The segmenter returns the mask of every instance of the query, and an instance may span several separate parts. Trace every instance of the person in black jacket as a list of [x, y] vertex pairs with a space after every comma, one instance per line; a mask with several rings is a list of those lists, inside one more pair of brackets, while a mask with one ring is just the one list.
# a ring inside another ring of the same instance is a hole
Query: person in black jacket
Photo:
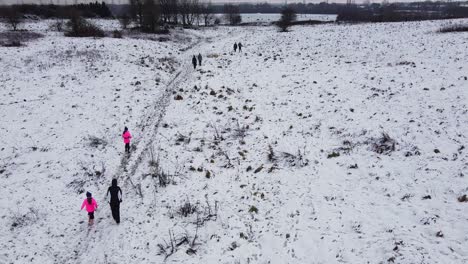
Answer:
[[113, 217], [116, 222], [116, 223], [120, 223], [120, 211], [119, 213], [120, 204], [122, 201], [122, 193], [121, 189], [117, 184], [117, 179], [113, 179], [112, 181], [112, 185], [109, 187], [106, 195], [106, 199], [110, 192], [110, 199], [109, 203], [111, 208], [112, 214]]
[[195, 55], [193, 55], [192, 59], [192, 63], [195, 70], [196, 69], [197, 63], [197, 59]]
[[202, 63], [202, 56], [200, 52], [198, 55], [198, 61], [200, 67]]

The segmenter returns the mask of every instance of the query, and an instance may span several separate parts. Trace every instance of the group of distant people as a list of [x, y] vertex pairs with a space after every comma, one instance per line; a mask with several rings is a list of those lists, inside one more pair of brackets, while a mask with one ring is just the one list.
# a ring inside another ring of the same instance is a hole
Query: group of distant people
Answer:
[[198, 56], [193, 55], [192, 59], [192, 63], [195, 70], [197, 66], [197, 58], [198, 60], [198, 65], [201, 66], [202, 62], [202, 56], [199, 52]]
[[[197, 56], [195, 55], [192, 56], [192, 64], [194, 69], [196, 69], [197, 65], [200, 67], [202, 64], [202, 59], [203, 59], [201, 54], [200, 52]], [[240, 53], [242, 50], [242, 48], [243, 46], [241, 42], [237, 42], [239, 43], [234, 43], [233, 48], [235, 53], [236, 51], [237, 53], [237, 49]]]
[[238, 49], [240, 53], [242, 50], [242, 46], [243, 46], [241, 42], [237, 43], [234, 43], [233, 48], [235, 53], [237, 50]]
[[[107, 191], [106, 195], [106, 199], [110, 195], [108, 202], [110, 206], [113, 218], [118, 225], [120, 222], [120, 204], [122, 201], [122, 192], [121, 188], [117, 184], [117, 179], [113, 179], [110, 186]], [[94, 213], [97, 209], [98, 205], [96, 201], [92, 196], [91, 192], [86, 192], [86, 197], [82, 203], [81, 210], [85, 208], [88, 214], [88, 224], [93, 226], [94, 222], [94, 217], [95, 219]], [[132, 137], [127, 127], [125, 127], [122, 136], [124, 142], [125, 148], [125, 153], [130, 154], [130, 140]]]

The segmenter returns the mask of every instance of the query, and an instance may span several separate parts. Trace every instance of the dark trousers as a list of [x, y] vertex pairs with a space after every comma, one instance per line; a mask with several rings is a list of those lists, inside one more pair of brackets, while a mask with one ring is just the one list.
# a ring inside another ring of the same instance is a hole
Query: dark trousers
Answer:
[[131, 144], [127, 143], [125, 145], [125, 152], [129, 153], [130, 151], [130, 145]]
[[115, 223], [120, 223], [120, 214], [119, 210], [120, 204], [118, 203], [111, 203], [110, 205], [112, 213], [112, 215], [114, 219], [117, 222]]

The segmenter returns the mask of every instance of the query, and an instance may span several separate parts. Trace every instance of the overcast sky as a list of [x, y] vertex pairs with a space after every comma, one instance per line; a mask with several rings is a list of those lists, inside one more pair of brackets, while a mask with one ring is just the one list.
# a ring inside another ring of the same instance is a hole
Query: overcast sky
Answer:
[[[0, 4], [19, 4], [26, 3], [47, 4], [51, 3], [58, 4], [58, 3], [63, 4], [65, 3], [72, 4], [76, 2], [81, 3], [85, 3], [94, 2], [96, 1], [82, 0], [0, 0]], [[247, 2], [252, 3], [283, 3], [286, 1], [284, 0], [228, 0], [211, 0], [212, 3], [223, 3], [227, 2], [238, 3], [243, 3]], [[124, 3], [128, 3], [128, 0], [105, 0], [106, 3], [113, 3], [117, 4]], [[319, 3], [327, 0], [305, 0], [306, 3]], [[338, 3], [342, 3], [347, 1], [345, 0], [330, 0], [327, 2], [334, 3], [332, 2]], [[399, 2], [413, 2], [419, 0], [396, 0]], [[288, 0], [288, 3], [299, 2], [304, 2], [301, 0]], [[371, 2], [376, 2], [381, 4], [382, 0], [371, 0]], [[359, 3], [365, 0], [356, 0], [355, 2]], [[103, 0], [97, 0], [100, 2]], [[392, 0], [389, 1], [392, 2]]]

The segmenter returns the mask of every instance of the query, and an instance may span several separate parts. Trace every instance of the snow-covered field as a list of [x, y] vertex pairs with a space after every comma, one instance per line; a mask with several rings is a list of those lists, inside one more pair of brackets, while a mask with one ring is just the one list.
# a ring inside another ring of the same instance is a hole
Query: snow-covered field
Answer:
[[[0, 200], [0, 263], [197, 263], [468, 263], [468, 204], [457, 199], [468, 192], [467, 172], [468, 96], [468, 34], [439, 34], [434, 32], [445, 22], [426, 22], [295, 27], [288, 33], [278, 33], [274, 27], [222, 27], [204, 30], [177, 31], [166, 41], [131, 38], [75, 39], [47, 31], [45, 22], [34, 27], [46, 36], [19, 48], [0, 48], [0, 128], [4, 134], [0, 140], [0, 181], [3, 193]], [[124, 192], [121, 208], [122, 224], [115, 224], [103, 196], [113, 177], [117, 177]], [[95, 225], [88, 229], [85, 212], [78, 211], [86, 190], [92, 192], [100, 205]], [[120, 135], [125, 124], [134, 135], [132, 155], [125, 158]], [[203, 67], [193, 71], [189, 58], [199, 52], [204, 56]], [[242, 53], [233, 53], [232, 44], [241, 41], [244, 45]], [[165, 174], [168, 186], [160, 186]], [[183, 205], [193, 210], [180, 210]]]

